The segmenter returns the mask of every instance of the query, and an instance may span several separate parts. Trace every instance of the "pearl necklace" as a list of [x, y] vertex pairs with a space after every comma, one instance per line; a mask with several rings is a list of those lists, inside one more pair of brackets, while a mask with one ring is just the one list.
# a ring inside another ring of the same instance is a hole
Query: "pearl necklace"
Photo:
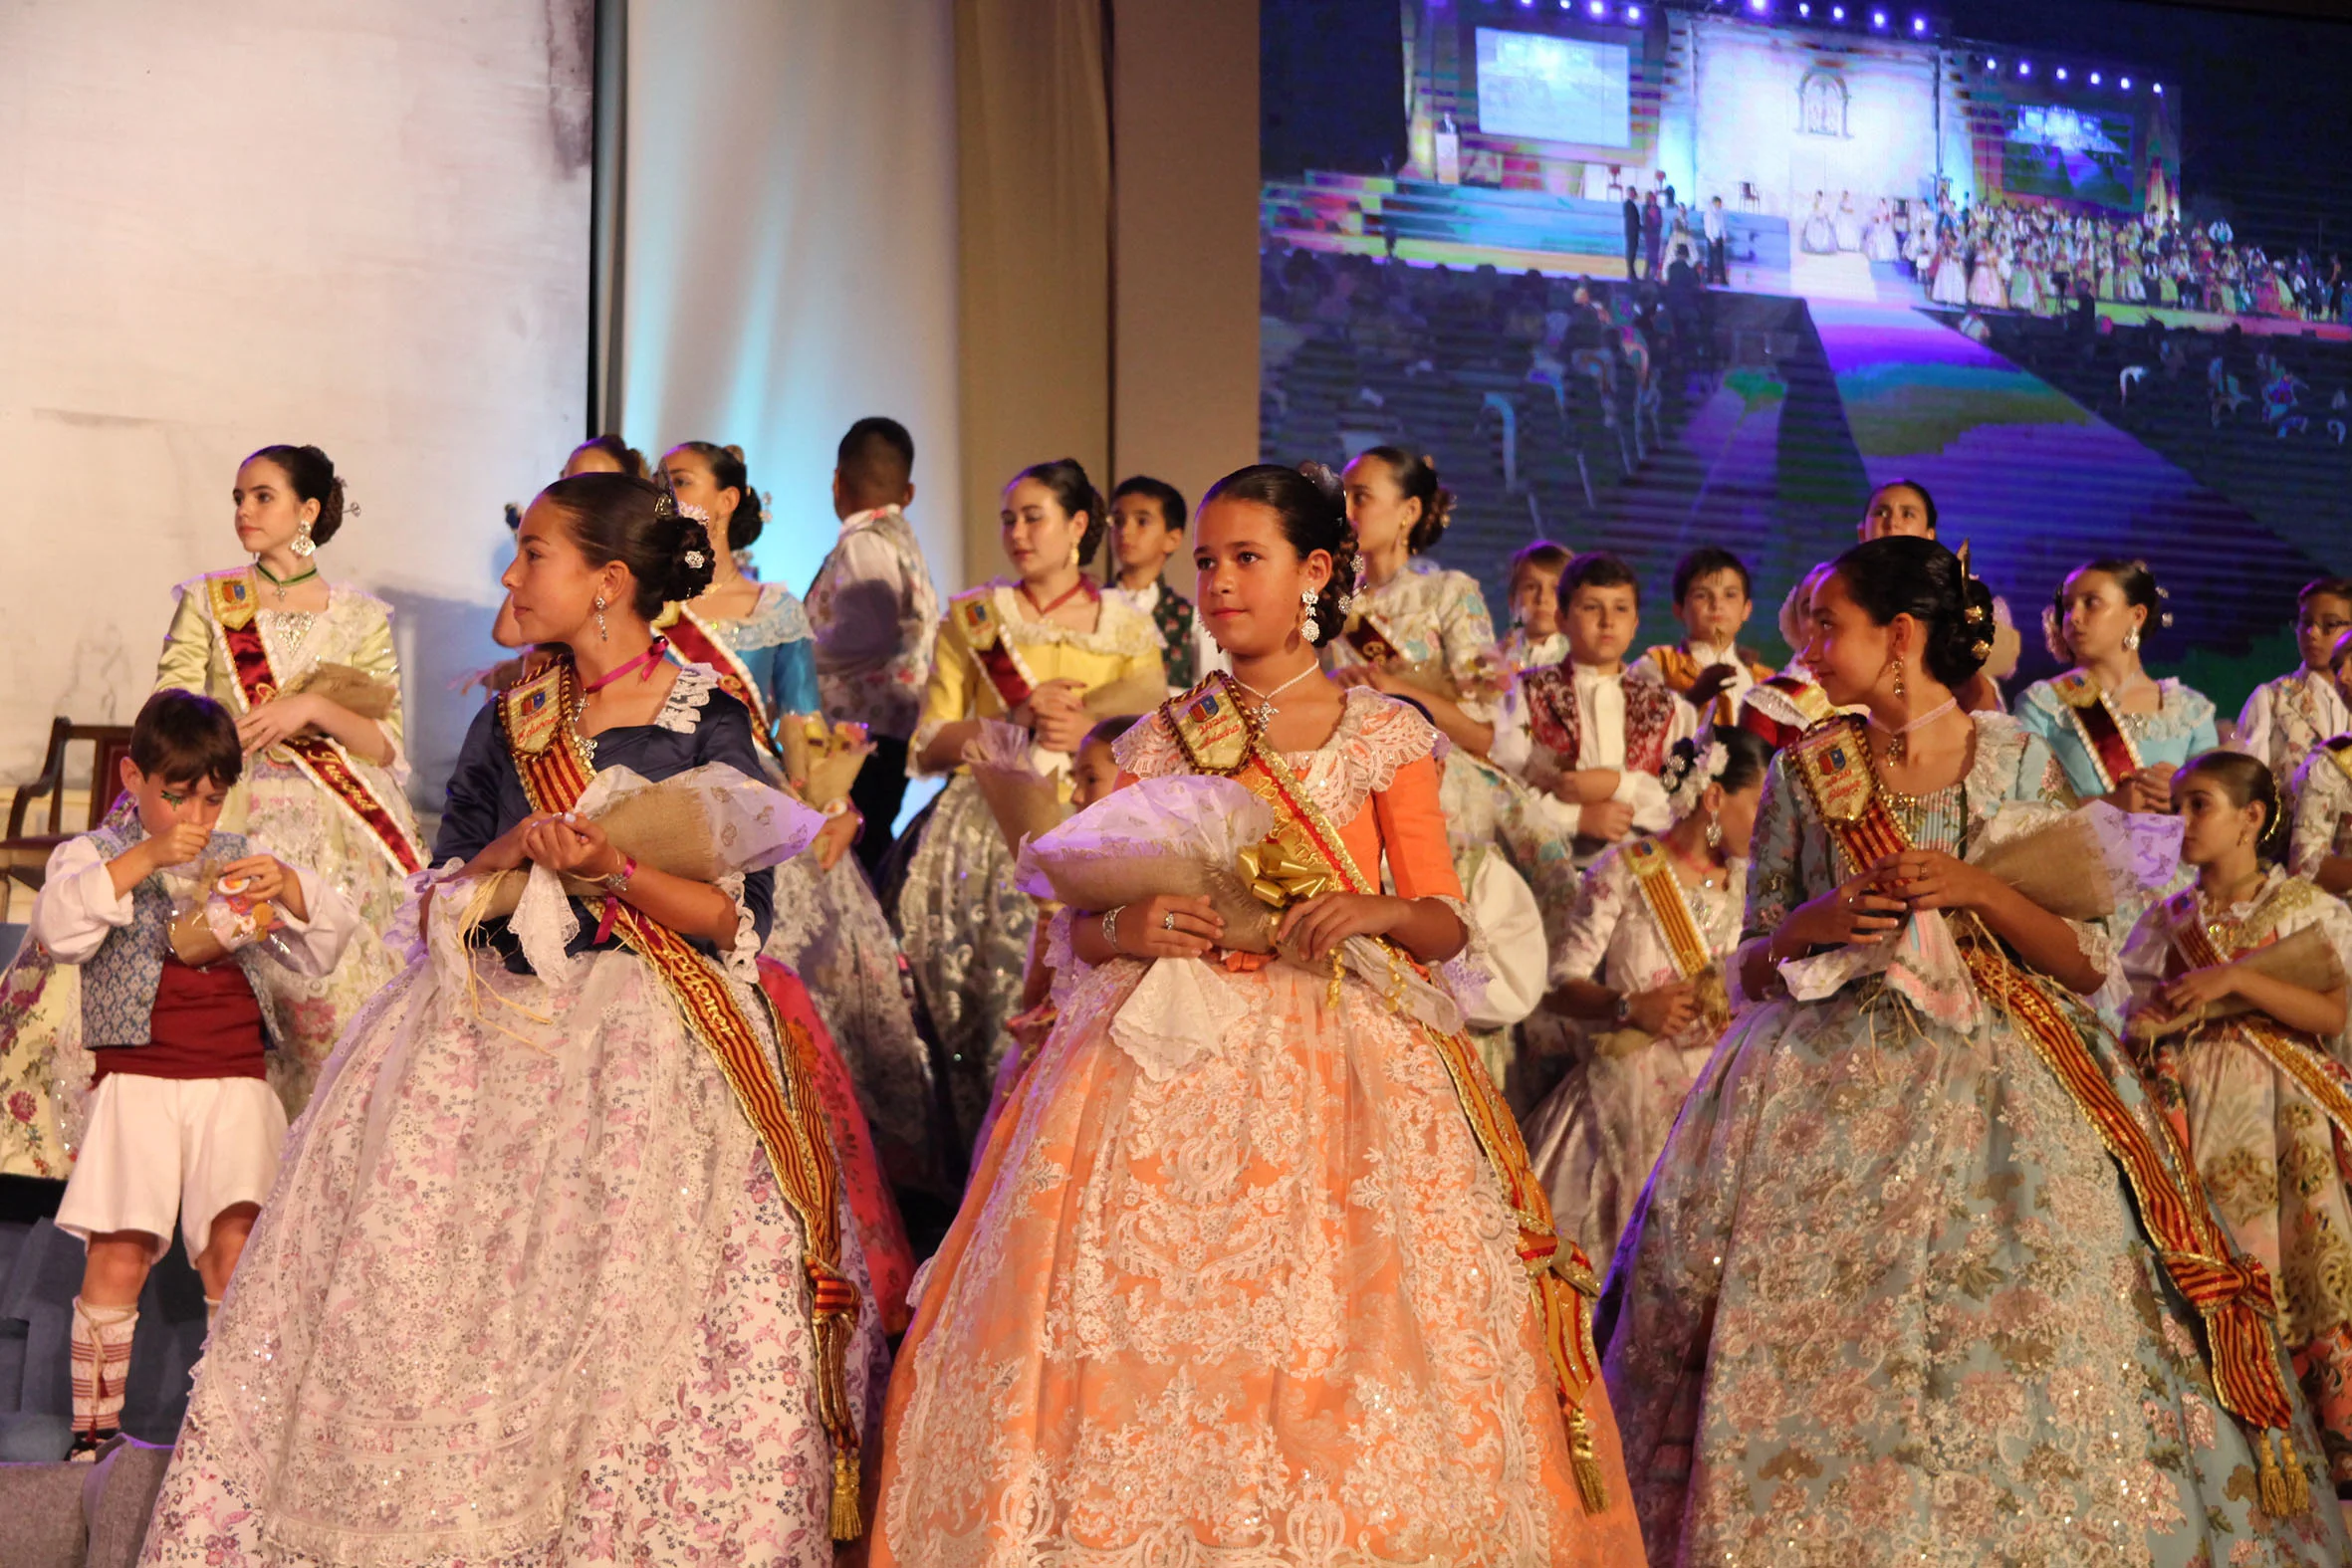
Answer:
[[1271, 719], [1280, 715], [1274, 699], [1309, 676], [1319, 672], [1320, 664], [1311, 663], [1295, 675], [1270, 691], [1262, 691], [1236, 675], [1231, 676], [1234, 682], [1258, 701], [1263, 718]]

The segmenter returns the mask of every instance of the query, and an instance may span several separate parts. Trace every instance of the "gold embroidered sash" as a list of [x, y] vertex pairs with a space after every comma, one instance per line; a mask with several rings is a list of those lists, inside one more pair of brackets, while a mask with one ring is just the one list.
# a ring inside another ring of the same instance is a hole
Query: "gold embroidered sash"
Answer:
[[994, 601], [994, 586], [984, 585], [951, 598], [948, 611], [974, 656], [975, 662], [998, 696], [1008, 714], [1032, 697], [1036, 683], [1012, 642], [1008, 628]]
[[[2218, 1020], [2283, 1074], [2295, 1081], [2327, 1116], [2341, 1138], [2352, 1144], [2352, 1072], [2309, 1041], [2309, 1036], [2289, 1029], [2261, 1012], [2251, 1012]], [[2172, 947], [2188, 970], [2216, 967], [2231, 962], [2273, 939], [2276, 917], [2291, 911], [2273, 911], [2259, 940], [2238, 945], [2235, 952], [2225, 957], [2204, 925], [2194, 918], [2177, 924]]]
[[[1600, 1358], [1592, 1337], [1591, 1307], [1599, 1292], [1599, 1279], [1579, 1246], [1557, 1232], [1544, 1189], [1532, 1170], [1520, 1130], [1470, 1040], [1422, 1025], [1452, 1083], [1459, 1106], [1511, 1206], [1517, 1228], [1517, 1249], [1529, 1279], [1564, 1417], [1581, 1503], [1588, 1514], [1605, 1511], [1607, 1500], [1585, 1399], [1599, 1378]], [[1338, 831], [1263, 735], [1259, 720], [1242, 702], [1222, 671], [1189, 693], [1161, 705], [1160, 713], [1192, 771], [1236, 779], [1276, 808], [1277, 838], [1287, 852], [1323, 872], [1340, 891], [1377, 894], [1381, 886], [1355, 864]], [[1390, 945], [1397, 962], [1412, 961]]]
[[[2102, 1141], [2120, 1171], [2167, 1275], [2204, 1319], [2214, 1386], [2222, 1404], [2253, 1430], [2262, 1507], [2276, 1517], [2299, 1513], [2310, 1505], [2308, 1487], [2288, 1434], [2293, 1411], [2273, 1334], [2272, 1282], [2258, 1259], [2235, 1250], [2214, 1216], [2193, 1165], [2163, 1120], [2154, 1134], [2134, 1115], [2089, 1049], [2076, 1023], [2050, 994], [1985, 934], [1959, 947], [1982, 999], [2007, 1012]], [[1912, 846], [1879, 789], [1859, 718], [1843, 716], [1814, 727], [1787, 752], [1833, 841], [1858, 871]]]
[[1683, 981], [1693, 980], [1713, 964], [1713, 957], [1690, 907], [1686, 891], [1672, 869], [1671, 858], [1662, 843], [1653, 837], [1631, 841], [1622, 853]]
[[[848, 1384], [848, 1350], [860, 1308], [858, 1292], [842, 1268], [838, 1220], [841, 1183], [815, 1082], [814, 1045], [802, 1028], [786, 1029], [762, 996], [781, 1047], [772, 1062], [755, 1027], [713, 966], [678, 933], [624, 903], [613, 904], [612, 928], [661, 980], [689, 1025], [712, 1053], [739, 1105], [761, 1138], [781, 1195], [802, 1223], [806, 1243], [804, 1263], [817, 1356], [819, 1413], [835, 1450], [829, 1524], [835, 1540], [852, 1540], [863, 1532], [859, 1511], [860, 1441]], [[579, 677], [569, 657], [496, 699], [502, 732], [532, 804], [538, 811], [563, 812], [575, 805], [595, 775], [573, 724]]]

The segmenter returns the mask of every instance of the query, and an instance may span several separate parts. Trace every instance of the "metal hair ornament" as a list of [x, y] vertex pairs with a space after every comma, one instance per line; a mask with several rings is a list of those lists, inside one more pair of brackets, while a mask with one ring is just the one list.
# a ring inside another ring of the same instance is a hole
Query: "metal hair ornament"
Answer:
[[655, 515], [657, 519], [670, 519], [679, 515], [678, 507], [672, 494], [666, 488], [657, 493], [655, 505]]
[[[1964, 578], [1964, 585], [1980, 583], [1971, 564], [1971, 546], [1969, 541], [1963, 540], [1956, 554]], [[1987, 609], [1974, 601], [1974, 596], [1970, 595], [1965, 617], [1969, 625], [1980, 626], [1985, 624], [1989, 618]]]

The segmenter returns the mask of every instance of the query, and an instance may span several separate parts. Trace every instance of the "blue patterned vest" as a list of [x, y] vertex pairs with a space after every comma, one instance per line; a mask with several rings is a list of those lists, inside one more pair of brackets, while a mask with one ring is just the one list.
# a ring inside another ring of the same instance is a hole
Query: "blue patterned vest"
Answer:
[[[149, 875], [131, 889], [132, 916], [129, 925], [111, 933], [92, 957], [80, 966], [85, 1047], [140, 1047], [151, 1042], [151, 1016], [170, 940], [173, 905], [158, 876]], [[131, 800], [125, 799], [89, 838], [110, 862], [146, 837]], [[258, 967], [265, 950], [257, 943], [233, 955], [259, 1003], [266, 1034], [274, 1045], [279, 1033], [269, 994], [260, 983]], [[237, 859], [248, 853], [243, 835], [215, 832], [206, 855], [217, 861]]]

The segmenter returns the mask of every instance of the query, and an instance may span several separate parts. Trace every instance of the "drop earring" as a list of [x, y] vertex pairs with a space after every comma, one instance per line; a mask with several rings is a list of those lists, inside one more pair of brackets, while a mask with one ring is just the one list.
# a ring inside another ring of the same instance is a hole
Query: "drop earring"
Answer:
[[1705, 826], [1705, 841], [1711, 851], [1719, 850], [1723, 847], [1724, 836], [1718, 819], [1710, 813]]
[[1315, 595], [1313, 590], [1301, 588], [1299, 596], [1302, 616], [1299, 629], [1302, 639], [1311, 645], [1315, 642], [1320, 628], [1315, 617]]
[[307, 560], [314, 555], [318, 547], [313, 535], [313, 523], [306, 517], [299, 525], [297, 535], [289, 547], [297, 557]]
[[1904, 700], [1907, 695], [1904, 679], [1904, 663], [1899, 655], [1892, 660], [1893, 694], [1897, 700]]
[[2137, 653], [2141, 645], [2141, 636], [2139, 628], [2135, 627], [2126, 633], [2122, 641], [2122, 647], [2126, 652]]
[[608, 631], [605, 618], [606, 599], [599, 593], [593, 601], [593, 608], [599, 641], [608, 641]]

